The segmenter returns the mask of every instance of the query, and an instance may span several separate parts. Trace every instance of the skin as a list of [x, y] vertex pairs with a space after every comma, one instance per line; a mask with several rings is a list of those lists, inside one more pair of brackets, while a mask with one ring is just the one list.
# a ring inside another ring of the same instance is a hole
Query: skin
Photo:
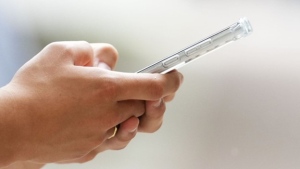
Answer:
[[[113, 46], [106, 44], [90, 44], [86, 42], [55, 42], [46, 47], [32, 59], [20, 68], [10, 83], [0, 89], [0, 146], [0, 167], [13, 168], [40, 168], [46, 163], [82, 163], [92, 160], [98, 153], [108, 150], [117, 150], [125, 148], [138, 132], [152, 133], [159, 129], [162, 124], [164, 111], [166, 107], [165, 102], [171, 101], [183, 80], [183, 76], [177, 70], [164, 75], [158, 74], [147, 74], [125, 73], [113, 71], [118, 58], [117, 50]], [[107, 139], [114, 133], [114, 127], [119, 125], [118, 132], [113, 138]]]

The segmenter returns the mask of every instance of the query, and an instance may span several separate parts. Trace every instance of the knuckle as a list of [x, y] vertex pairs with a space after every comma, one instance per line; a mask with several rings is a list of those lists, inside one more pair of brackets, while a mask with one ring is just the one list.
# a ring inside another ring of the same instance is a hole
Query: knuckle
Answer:
[[150, 92], [153, 98], [155, 99], [159, 99], [159, 98], [163, 97], [164, 93], [164, 85], [165, 87], [163, 80], [162, 82], [158, 80], [154, 79], [156, 80], [152, 80], [150, 89], [151, 90]]
[[60, 42], [54, 42], [50, 44], [46, 47], [47, 51], [51, 54], [51, 56], [58, 60], [60, 60], [67, 56], [68, 57], [73, 56], [75, 54], [74, 49], [70, 46], [71, 45], [66, 43]]
[[64, 45], [61, 51], [61, 55], [66, 56], [71, 56], [75, 55], [75, 52], [73, 46], [69, 45]]
[[53, 51], [57, 51], [58, 53], [59, 54], [65, 56], [71, 56], [77, 54], [75, 53], [77, 50], [79, 46], [81, 50], [80, 51], [81, 53], [79, 54], [88, 55], [89, 55], [92, 50], [92, 48], [90, 44], [88, 42], [84, 41], [78, 41], [76, 42], [53, 42], [48, 45], [47, 44], [47, 48]]
[[63, 50], [65, 45], [63, 44], [65, 43], [59, 42], [53, 42], [49, 44], [45, 47], [46, 50], [51, 51], [59, 51]]
[[162, 103], [159, 107], [155, 109], [155, 112], [148, 113], [147, 116], [154, 120], [158, 120], [162, 119], [166, 109], [166, 107], [164, 103]]
[[119, 55], [117, 50], [113, 45], [105, 43], [104, 45], [103, 43], [102, 52], [103, 54], [108, 55], [115, 61], [117, 61], [118, 57], [118, 55]]

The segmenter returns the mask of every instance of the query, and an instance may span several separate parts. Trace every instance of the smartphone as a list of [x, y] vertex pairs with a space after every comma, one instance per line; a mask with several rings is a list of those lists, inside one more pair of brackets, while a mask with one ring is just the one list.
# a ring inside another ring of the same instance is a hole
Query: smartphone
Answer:
[[212, 35], [188, 47], [187, 47], [180, 51], [153, 64], [138, 71], [137, 73], [159, 73], [163, 74], [173, 70], [181, 67], [192, 61], [196, 60], [196, 59], [217, 49], [224, 45], [242, 38], [246, 37], [252, 33], [253, 31], [252, 27], [249, 21], [246, 17], [242, 17], [239, 21]]

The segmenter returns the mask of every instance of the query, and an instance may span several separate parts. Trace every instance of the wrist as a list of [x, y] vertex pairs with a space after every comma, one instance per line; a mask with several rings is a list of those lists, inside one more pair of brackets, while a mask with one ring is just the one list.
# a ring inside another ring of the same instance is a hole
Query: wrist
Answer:
[[28, 162], [17, 162], [15, 163], [14, 163], [8, 166], [3, 168], [4, 169], [41, 169], [42, 167], [46, 165], [47, 164], [43, 164]]
[[0, 144], [0, 167], [22, 160], [28, 160], [21, 155], [25, 154], [23, 151], [24, 147], [22, 143], [22, 138], [24, 128], [23, 124], [23, 117], [19, 115], [22, 113], [18, 107], [20, 106], [15, 95], [9, 90], [10, 86], [7, 86], [0, 88]]
[[14, 157], [13, 145], [11, 143], [12, 140], [11, 139], [10, 133], [12, 132], [10, 127], [9, 126], [11, 125], [8, 119], [10, 118], [6, 115], [9, 114], [13, 111], [12, 110], [9, 105], [11, 104], [9, 100], [10, 100], [8, 94], [4, 89], [4, 87], [2, 88], [0, 88], [0, 139], [1, 137], [0, 142], [0, 167], [8, 165], [14, 162], [15, 162]]

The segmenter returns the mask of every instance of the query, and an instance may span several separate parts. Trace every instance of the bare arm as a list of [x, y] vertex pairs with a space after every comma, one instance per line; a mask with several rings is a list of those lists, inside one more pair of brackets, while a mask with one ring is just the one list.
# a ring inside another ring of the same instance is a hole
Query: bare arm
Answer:
[[10, 164], [10, 165], [3, 168], [0, 169], [41, 169], [45, 164], [34, 163], [30, 162], [16, 162], [12, 164]]
[[[0, 90], [0, 135], [1, 139], [0, 152], [0, 165], [4, 166], [17, 161], [29, 161], [43, 163], [64, 161], [81, 158], [91, 153], [109, 149], [117, 149], [120, 139], [128, 136], [125, 131], [131, 128], [136, 128], [139, 123], [139, 118], [143, 119], [138, 127], [140, 131], [151, 132], [159, 128], [161, 121], [148, 115], [143, 117], [147, 111], [156, 112], [148, 108], [154, 101], [160, 100], [174, 94], [180, 85], [182, 77], [180, 73], [175, 71], [166, 75], [154, 74], [141, 74], [116, 72], [94, 66], [97, 51], [103, 50], [103, 47], [95, 47], [85, 42], [62, 42], [49, 45], [20, 69], [11, 82]], [[112, 140], [107, 138], [112, 135], [115, 126], [121, 124], [120, 130]], [[158, 105], [160, 117], [164, 111], [164, 102]], [[150, 119], [155, 120], [151, 123], [147, 123]], [[129, 140], [135, 135], [130, 135]], [[150, 124], [155, 127], [149, 128]], [[145, 101], [149, 102], [145, 106]]]

